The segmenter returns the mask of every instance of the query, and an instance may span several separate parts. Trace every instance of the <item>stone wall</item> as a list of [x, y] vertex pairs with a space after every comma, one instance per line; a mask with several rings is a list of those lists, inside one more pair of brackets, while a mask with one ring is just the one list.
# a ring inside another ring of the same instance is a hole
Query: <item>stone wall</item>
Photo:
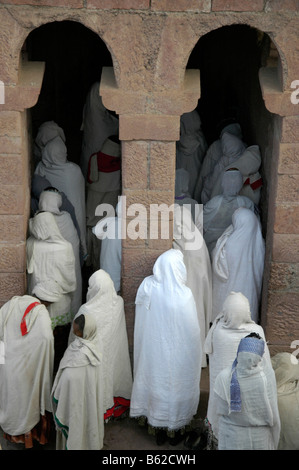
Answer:
[[[25, 263], [25, 248], [29, 210], [30, 176], [29, 166], [30, 140], [27, 135], [31, 128], [26, 112], [37, 102], [45, 65], [38, 62], [26, 62], [21, 53], [24, 42], [31, 31], [46, 23], [66, 20], [79, 22], [100, 36], [111, 53], [114, 69], [104, 69], [101, 82], [101, 94], [105, 105], [119, 115], [123, 160], [123, 193], [127, 198], [127, 204], [138, 202], [148, 206], [152, 203], [172, 204], [174, 195], [175, 142], [179, 137], [179, 125], [180, 115], [195, 108], [200, 95], [200, 76], [198, 70], [186, 70], [188, 59], [199, 38], [211, 31], [226, 25], [237, 24], [249, 25], [268, 35], [277, 49], [279, 62], [275, 67], [264, 67], [260, 72], [260, 81], [266, 109], [273, 114], [272, 126], [273, 144], [270, 150], [268, 185], [267, 251], [262, 310], [262, 323], [266, 330], [267, 338], [273, 350], [288, 349], [292, 341], [299, 339], [299, 324], [297, 312], [299, 304], [298, 272], [299, 260], [299, 202], [298, 198], [299, 168], [299, 107], [291, 102], [292, 82], [299, 79], [298, 31], [299, 27], [299, 2], [295, 0], [254, 0], [249, 1], [215, 0], [69, 0], [66, 5], [63, 0], [0, 0], [0, 79], [5, 83], [5, 103], [0, 105], [0, 279], [0, 302], [3, 303], [12, 296], [24, 293], [26, 288]], [[134, 299], [137, 288], [142, 279], [151, 273], [153, 264], [160, 253], [171, 246], [171, 232], [168, 240], [125, 240], [123, 248], [123, 294], [126, 304], [127, 325], [131, 344], [134, 324]]]

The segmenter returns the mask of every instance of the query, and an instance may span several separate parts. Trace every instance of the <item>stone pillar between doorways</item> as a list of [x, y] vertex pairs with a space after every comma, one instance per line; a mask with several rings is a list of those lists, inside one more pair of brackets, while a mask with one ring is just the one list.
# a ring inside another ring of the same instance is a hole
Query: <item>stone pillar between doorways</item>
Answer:
[[[152, 204], [171, 206], [174, 202], [175, 166], [176, 142], [180, 136], [180, 116], [195, 109], [200, 97], [200, 77], [199, 70], [186, 70], [183, 86], [179, 89], [168, 89], [164, 91], [139, 91], [121, 90], [117, 86], [112, 68], [104, 68], [99, 91], [105, 107], [117, 113], [119, 117], [119, 136], [122, 143], [122, 193], [126, 198], [127, 208], [133, 204], [142, 204], [146, 209], [146, 216], [140, 222], [140, 229], [144, 237], [133, 240], [128, 237], [123, 240], [122, 257], [122, 293], [125, 303], [126, 318], [130, 349], [132, 351], [135, 307], [135, 298], [138, 287], [144, 278], [152, 273], [153, 264], [160, 254], [172, 246], [173, 216], [166, 209], [161, 211], [160, 220], [168, 220], [169, 233], [164, 233], [165, 238], [151, 239], [149, 235], [149, 211]], [[132, 217], [125, 215], [127, 225], [132, 221]]]

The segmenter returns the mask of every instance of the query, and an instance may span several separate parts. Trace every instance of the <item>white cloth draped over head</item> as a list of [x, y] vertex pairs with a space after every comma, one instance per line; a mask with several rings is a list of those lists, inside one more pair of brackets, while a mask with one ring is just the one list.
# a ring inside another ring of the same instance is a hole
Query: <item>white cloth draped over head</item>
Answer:
[[225, 231], [218, 240], [212, 254], [213, 290], [213, 302], [212, 321], [221, 312], [223, 303], [227, 296], [232, 291], [242, 292], [247, 297], [249, 301], [252, 319], [257, 322], [259, 314], [259, 305], [261, 293], [264, 267], [265, 247], [265, 243], [262, 235], [260, 223], [256, 215], [251, 210], [241, 207], [236, 210], [232, 217], [232, 224]]
[[[109, 275], [101, 269], [92, 274], [89, 280], [86, 302], [80, 309], [76, 316], [77, 317], [81, 314], [89, 314], [95, 317], [98, 328], [98, 333], [101, 338], [103, 355], [102, 361], [103, 377], [103, 400], [104, 412], [107, 418], [113, 415], [118, 406], [128, 407], [131, 396], [132, 384], [132, 374], [129, 351], [123, 299], [116, 292], [112, 281]], [[75, 336], [71, 333], [70, 340]]]
[[[220, 371], [227, 367], [231, 366], [236, 356], [239, 343], [242, 338], [253, 332], [258, 333], [265, 342], [265, 336], [263, 328], [255, 323], [251, 318], [250, 306], [247, 298], [241, 292], [230, 292], [224, 301], [222, 310], [214, 321], [207, 335], [204, 346], [204, 352], [209, 355], [209, 378], [210, 390], [208, 404], [207, 417], [212, 427], [213, 433], [218, 438], [218, 418], [216, 413], [214, 388], [215, 380]], [[264, 356], [270, 362], [270, 356], [267, 344], [266, 343]]]
[[108, 273], [113, 281], [116, 292], [119, 292], [121, 288], [121, 271], [122, 249], [122, 242], [121, 231], [122, 227], [121, 208], [121, 200], [116, 207], [116, 217], [108, 217], [101, 219], [93, 229], [93, 232], [97, 238], [101, 240], [101, 245], [99, 265], [101, 269]]
[[[187, 272], [187, 279], [186, 284], [191, 290], [195, 300], [201, 335], [201, 344], [203, 345], [210, 325], [212, 313], [212, 272], [210, 259], [208, 251], [202, 235], [192, 222], [189, 211], [184, 207], [177, 207], [174, 212], [173, 248], [178, 249], [184, 254], [184, 262]], [[196, 233], [198, 247], [196, 250], [187, 248], [192, 238], [192, 233]], [[202, 353], [202, 366], [207, 367], [206, 355]]]
[[47, 143], [42, 152], [42, 160], [36, 167], [35, 173], [46, 178], [50, 183], [54, 187], [65, 194], [73, 206], [80, 231], [80, 236], [83, 255], [85, 256], [87, 252], [86, 247], [86, 219], [85, 196], [85, 181], [80, 167], [75, 163], [68, 161], [67, 156], [67, 149], [65, 144], [59, 136]]
[[39, 285], [43, 287], [43, 291], [48, 290], [49, 294], [53, 295], [53, 302], [48, 308], [53, 327], [58, 322], [60, 316], [62, 324], [69, 322], [71, 297], [68, 295], [76, 289], [75, 257], [73, 251], [72, 245], [62, 237], [53, 214], [49, 212], [42, 212], [37, 214], [29, 220], [29, 236], [26, 247], [27, 257], [28, 289], [28, 293], [38, 295], [36, 291], [36, 286]]
[[41, 160], [42, 156], [42, 151], [46, 144], [53, 139], [58, 136], [65, 142], [66, 141], [65, 134], [63, 130], [57, 123], [53, 121], [48, 121], [41, 124], [39, 128], [35, 139], [34, 146], [34, 155], [36, 164]]
[[176, 150], [176, 169], [183, 168], [188, 171], [190, 177], [188, 186], [190, 197], [194, 198], [194, 192], [202, 162], [207, 149], [207, 144], [201, 128], [201, 122], [200, 117], [197, 111], [193, 110], [194, 111], [182, 114], [180, 121], [180, 139], [177, 143]]
[[80, 242], [77, 231], [74, 225], [71, 217], [69, 213], [65, 211], [59, 211], [62, 203], [62, 197], [60, 193], [47, 190], [41, 193], [39, 200], [39, 210], [49, 212], [53, 214], [62, 237], [69, 242], [72, 246], [75, 259], [76, 285], [76, 289], [71, 294], [71, 305], [72, 317], [76, 314], [81, 306], [82, 302], [82, 278], [80, 258]]
[[254, 211], [255, 207], [253, 201], [247, 197], [238, 195], [243, 185], [243, 180], [241, 172], [238, 170], [227, 170], [222, 175], [222, 194], [217, 196], [213, 197], [204, 205], [203, 214], [203, 231], [206, 244], [210, 254], [212, 253], [218, 239], [222, 234], [226, 228], [230, 226], [232, 222], [232, 216], [235, 210], [242, 206]]
[[[262, 356], [255, 342], [265, 342], [261, 339], [245, 337], [241, 339], [238, 349], [236, 360], [232, 365], [223, 370], [217, 375], [214, 388], [215, 394], [215, 404], [219, 417], [218, 450], [276, 450], [278, 445], [280, 430], [280, 421], [277, 403], [277, 394], [275, 376], [271, 363]], [[234, 410], [235, 398], [237, 405], [240, 401], [240, 409]]]
[[213, 196], [218, 194], [213, 193], [213, 188], [220, 177], [220, 193], [221, 191], [221, 180], [223, 171], [228, 168], [235, 167], [234, 162], [242, 155], [246, 148], [244, 142], [238, 137], [227, 132], [224, 132], [220, 139], [221, 147], [221, 156], [215, 165], [213, 169], [206, 177], [204, 181], [203, 189], [201, 195], [201, 200], [203, 204], [206, 204]]
[[236, 159], [235, 158], [221, 161], [222, 168], [219, 168], [219, 174], [216, 180], [214, 181], [212, 190], [210, 194], [211, 198], [222, 193], [221, 183], [221, 179], [224, 172], [232, 167], [239, 170], [241, 172], [243, 179], [243, 185], [240, 191], [240, 195], [246, 196], [254, 202], [257, 206], [259, 205], [262, 183], [262, 179], [259, 171], [261, 164], [261, 154], [258, 145], [253, 145], [246, 148], [242, 154]]
[[201, 196], [205, 180], [212, 172], [216, 164], [220, 159], [222, 155], [221, 137], [225, 132], [234, 135], [240, 139], [242, 139], [242, 133], [240, 125], [237, 123], [233, 123], [224, 127], [221, 133], [220, 138], [212, 143], [209, 147], [203, 160], [198, 179], [195, 187], [194, 198], [200, 203], [204, 203], [208, 201], [202, 200]]
[[153, 275], [145, 278], [138, 290], [135, 302], [136, 308], [134, 335], [134, 377], [130, 413], [132, 417], [146, 416], [149, 424], [154, 427], [167, 428], [171, 430], [177, 430], [190, 423], [198, 408], [200, 390], [199, 386], [201, 373], [202, 351], [199, 325], [194, 297], [191, 290], [186, 285], [187, 275], [181, 251], [174, 249], [170, 249], [158, 257], [153, 268]]
[[[13, 436], [24, 434], [31, 431], [39, 422], [41, 415], [45, 415], [45, 411], [51, 412], [51, 406], [50, 395], [51, 391], [54, 357], [54, 340], [49, 315], [45, 306], [39, 303], [37, 299], [28, 295], [15, 296], [0, 309], [0, 341], [4, 343], [5, 363], [0, 365], [0, 424], [3, 431]], [[22, 335], [21, 326], [22, 319], [28, 307], [38, 302], [27, 314], [25, 318], [25, 331]]]
[[286, 352], [282, 352], [275, 355], [272, 359], [272, 364], [275, 374], [277, 386], [277, 393], [279, 413], [280, 414], [281, 428], [278, 450], [299, 450], [299, 374], [299, 363], [296, 357], [292, 354]]
[[117, 117], [112, 115], [105, 107], [103, 104], [102, 99], [99, 93], [100, 83], [96, 82], [92, 86], [87, 96], [83, 111], [83, 123], [82, 121], [83, 138], [80, 165], [85, 179], [87, 175], [88, 163], [91, 155], [101, 150], [105, 140], [111, 135], [117, 135], [118, 133], [119, 123]]
[[176, 170], [175, 183], [175, 204], [187, 207], [191, 212], [193, 221], [198, 229], [202, 231], [202, 219], [200, 215], [200, 209], [198, 204], [196, 200], [191, 198], [189, 193], [189, 189], [188, 189], [190, 177], [188, 171], [182, 168]]
[[60, 362], [58, 371], [55, 378], [51, 394], [52, 402], [52, 409], [57, 431], [56, 450], [100, 450], [103, 446], [104, 429], [103, 408], [103, 388], [102, 357], [102, 346], [98, 334], [96, 321], [94, 315], [84, 314], [85, 322], [82, 338], [76, 336], [65, 352]]

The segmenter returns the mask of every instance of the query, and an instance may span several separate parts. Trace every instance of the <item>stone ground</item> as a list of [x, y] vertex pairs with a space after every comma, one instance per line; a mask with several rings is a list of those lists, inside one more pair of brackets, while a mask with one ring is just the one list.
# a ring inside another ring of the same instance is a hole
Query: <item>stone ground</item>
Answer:
[[[160, 446], [157, 445], [154, 436], [148, 434], [147, 429], [138, 425], [136, 420], [126, 417], [105, 424], [104, 451], [116, 451], [120, 450], [129, 451], [170, 451], [188, 450], [183, 441], [175, 446], [171, 446], [168, 441]], [[201, 388], [201, 399], [197, 415], [194, 421], [194, 426], [198, 426], [203, 418], [205, 417], [208, 397], [208, 387], [209, 381], [208, 368], [202, 369]], [[13, 444], [8, 442], [3, 438], [3, 434], [0, 427], [0, 444], [2, 450], [24, 450], [23, 444]], [[46, 446], [35, 445], [32, 450], [55, 450], [55, 432], [49, 442]]]

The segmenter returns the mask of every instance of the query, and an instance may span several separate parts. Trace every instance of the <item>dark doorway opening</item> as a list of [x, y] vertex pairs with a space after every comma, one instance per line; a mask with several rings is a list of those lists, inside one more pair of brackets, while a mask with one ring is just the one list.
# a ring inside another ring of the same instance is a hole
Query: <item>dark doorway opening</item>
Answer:
[[26, 41], [25, 48], [29, 61], [45, 61], [45, 72], [41, 91], [37, 104], [31, 109], [32, 127], [32, 138], [35, 138], [38, 128], [43, 122], [53, 120], [65, 131], [69, 160], [79, 164], [82, 139], [82, 134], [80, 130], [82, 122], [82, 113], [85, 99], [89, 89], [93, 83], [100, 80], [103, 66], [112, 66], [112, 58], [104, 42], [98, 35], [81, 24], [71, 21], [49, 23], [38, 28], [31, 32]]

